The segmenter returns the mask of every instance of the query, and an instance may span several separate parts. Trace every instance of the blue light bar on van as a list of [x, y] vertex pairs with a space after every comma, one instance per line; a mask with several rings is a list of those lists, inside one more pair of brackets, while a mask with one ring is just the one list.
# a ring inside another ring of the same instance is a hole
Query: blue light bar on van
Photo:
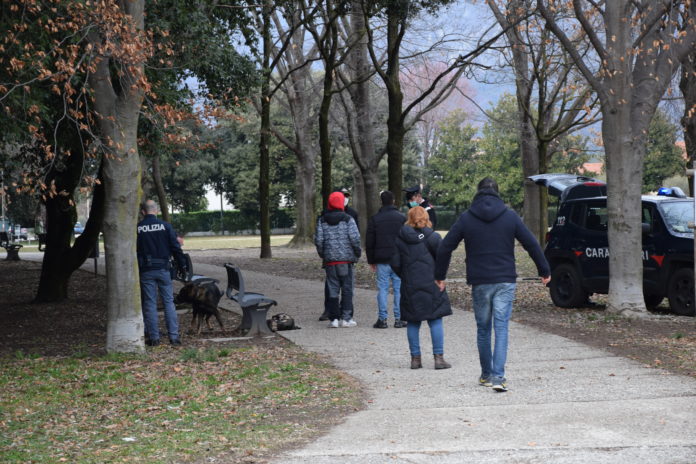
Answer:
[[680, 198], [686, 198], [686, 195], [681, 188], [677, 187], [662, 187], [658, 190], [657, 195], [662, 196], [666, 196]]

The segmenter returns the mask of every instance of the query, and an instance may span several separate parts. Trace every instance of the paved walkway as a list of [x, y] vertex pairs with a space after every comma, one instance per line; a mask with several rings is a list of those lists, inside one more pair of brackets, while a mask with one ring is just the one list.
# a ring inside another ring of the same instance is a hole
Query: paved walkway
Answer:
[[[477, 385], [479, 370], [472, 313], [458, 310], [445, 320], [445, 356], [454, 368], [440, 371], [433, 370], [429, 334], [424, 325], [421, 331], [425, 368], [411, 371], [405, 329], [372, 329], [376, 316], [376, 291], [357, 289], [354, 304], [358, 328], [330, 329], [316, 319], [322, 310], [323, 283], [248, 272], [243, 272], [248, 290], [262, 292], [280, 301], [277, 310], [291, 314], [303, 329], [281, 334], [306, 349], [327, 355], [336, 366], [363, 382], [369, 397], [367, 409], [348, 416], [345, 421], [317, 440], [274, 461], [278, 463], [456, 463], [481, 461], [539, 463], [696, 463], [696, 380], [644, 366], [583, 344], [512, 323], [507, 374], [510, 390], [501, 394]], [[196, 272], [225, 280], [220, 268], [195, 263]]]
[[[512, 323], [507, 370], [510, 391], [500, 394], [476, 384], [479, 371], [472, 313], [458, 310], [445, 320], [445, 358], [454, 365], [451, 370], [433, 371], [429, 335], [424, 325], [421, 334], [425, 368], [411, 371], [405, 329], [374, 330], [371, 326], [376, 319], [375, 291], [357, 289], [354, 301], [357, 328], [329, 329], [316, 318], [322, 312], [323, 283], [245, 271], [246, 289], [265, 293], [280, 302], [274, 311], [290, 313], [303, 329], [281, 334], [309, 351], [325, 354], [336, 366], [360, 380], [368, 393], [368, 408], [348, 416], [344, 422], [300, 449], [292, 450], [273, 462], [286, 464], [453, 463], [484, 462], [509, 463], [696, 463], [696, 379], [666, 373], [556, 335]], [[218, 278], [225, 285], [224, 269], [194, 262], [196, 273]], [[90, 260], [84, 267], [94, 269]]]

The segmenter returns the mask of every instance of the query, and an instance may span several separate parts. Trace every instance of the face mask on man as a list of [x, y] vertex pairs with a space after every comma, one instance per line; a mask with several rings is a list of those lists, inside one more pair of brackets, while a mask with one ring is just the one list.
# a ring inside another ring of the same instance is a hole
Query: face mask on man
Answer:
[[349, 200], [349, 199], [347, 196], [344, 200], [344, 207], [347, 206], [348, 206]]
[[410, 207], [413, 207], [418, 206], [419, 203], [415, 201], [410, 201], [409, 204]]

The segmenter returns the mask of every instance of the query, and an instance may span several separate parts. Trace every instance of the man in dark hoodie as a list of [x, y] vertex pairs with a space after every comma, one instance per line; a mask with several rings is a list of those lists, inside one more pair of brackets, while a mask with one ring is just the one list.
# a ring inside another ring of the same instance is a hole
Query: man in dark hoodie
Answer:
[[[550, 282], [550, 268], [536, 239], [523, 223], [518, 215], [504, 204], [498, 193], [498, 185], [493, 179], [486, 177], [478, 185], [478, 190], [469, 209], [463, 213], [449, 231], [438, 250], [435, 268], [436, 284], [444, 291], [446, 276], [452, 253], [463, 239], [465, 243], [467, 284], [472, 285], [472, 298], [477, 327], [477, 340], [481, 369], [479, 385], [490, 386], [496, 391], [502, 392], [507, 391], [505, 373], [508, 339], [508, 325], [514, 300], [517, 274], [515, 268], [514, 239], [519, 241], [535, 263], [543, 284]], [[495, 333], [495, 347], [491, 347], [492, 329]]]
[[360, 236], [357, 226], [353, 218], [344, 212], [344, 195], [340, 192], [332, 192], [328, 200], [328, 210], [318, 219], [314, 240], [317, 251], [323, 261], [329, 293], [327, 303], [331, 328], [346, 327], [353, 327], [357, 325], [353, 318], [352, 298], [353, 294], [353, 265], [361, 255]]
[[382, 205], [378, 213], [369, 218], [366, 234], [366, 250], [367, 260], [373, 272], [376, 272], [376, 278], [378, 290], [377, 300], [378, 306], [378, 321], [372, 326], [375, 328], [384, 329], [388, 327], [387, 321], [388, 313], [388, 300], [390, 281], [393, 289], [393, 304], [394, 328], [406, 327], [406, 322], [401, 320], [400, 303], [400, 289], [401, 281], [399, 277], [391, 268], [390, 262], [396, 250], [395, 242], [400, 230], [407, 218], [394, 206], [394, 194], [390, 191], [385, 191], [380, 194]]

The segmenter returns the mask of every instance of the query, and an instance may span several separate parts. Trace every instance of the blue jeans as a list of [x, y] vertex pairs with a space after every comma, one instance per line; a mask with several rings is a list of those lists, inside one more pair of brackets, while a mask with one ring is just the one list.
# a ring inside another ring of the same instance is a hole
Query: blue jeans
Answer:
[[[481, 378], [488, 379], [494, 382], [505, 380], [505, 367], [508, 344], [508, 326], [512, 311], [512, 306], [515, 295], [516, 283], [498, 283], [474, 285], [472, 289], [473, 308], [477, 325], [477, 343], [481, 368]], [[491, 347], [491, 341], [492, 329], [495, 333], [495, 341], [494, 348]]]
[[326, 283], [325, 290], [328, 290], [328, 298], [326, 298], [325, 303], [328, 314], [330, 320], [341, 319], [348, 321], [353, 318], [353, 264], [339, 264], [333, 265], [325, 266], [326, 278]]
[[[436, 318], [438, 319], [428, 320], [433, 347], [433, 354], [444, 354], [444, 331], [442, 318]], [[407, 335], [410, 351], [412, 356], [420, 356], [421, 354], [419, 338], [419, 333], [421, 325], [421, 321], [408, 321], [407, 328]]]
[[378, 309], [378, 318], [382, 320], [386, 320], [388, 316], [388, 299], [390, 282], [393, 288], [393, 312], [395, 320], [400, 320], [400, 294], [401, 280], [398, 275], [394, 272], [389, 264], [376, 264], [376, 276], [378, 291], [377, 297]]
[[144, 271], [140, 273], [141, 297], [146, 339], [147, 338], [152, 341], [156, 341], [160, 339], [159, 322], [157, 311], [157, 297], [158, 289], [164, 305], [164, 309], [165, 321], [170, 341], [179, 340], [178, 320], [173, 299], [173, 291], [171, 278], [169, 270], [163, 269]]

